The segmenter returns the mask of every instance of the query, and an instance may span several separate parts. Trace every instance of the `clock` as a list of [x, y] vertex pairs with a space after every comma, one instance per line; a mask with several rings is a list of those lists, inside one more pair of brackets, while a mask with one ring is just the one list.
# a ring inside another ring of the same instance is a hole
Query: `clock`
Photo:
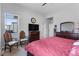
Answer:
[[32, 17], [31, 20], [32, 23], [36, 23], [36, 18]]

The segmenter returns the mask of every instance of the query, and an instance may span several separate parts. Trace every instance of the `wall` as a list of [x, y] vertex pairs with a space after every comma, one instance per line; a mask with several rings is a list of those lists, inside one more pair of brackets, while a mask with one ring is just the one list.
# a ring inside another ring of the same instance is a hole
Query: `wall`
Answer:
[[[4, 18], [4, 13], [7, 12], [8, 12], [19, 17], [18, 22], [18, 26], [19, 24], [18, 28], [18, 34], [19, 34], [19, 33], [21, 30], [25, 31], [27, 37], [28, 35], [28, 24], [31, 23], [31, 17], [35, 17], [36, 19], [36, 24], [39, 24], [40, 29], [39, 27], [40, 33], [40, 38], [43, 38], [44, 36], [44, 19], [41, 15], [29, 10], [25, 7], [21, 6], [17, 4], [2, 4], [2, 22], [1, 20], [2, 26], [2, 35], [1, 33], [2, 37], [1, 35], [2, 39], [1, 41], [2, 47], [4, 45], [3, 42], [4, 44], [3, 35], [5, 31], [4, 25], [5, 27]], [[18, 36], [20, 36], [18, 35], [16, 35]]]
[[4, 22], [4, 14], [2, 6], [2, 3], [1, 6], [1, 49], [4, 45], [3, 34], [5, 30], [4, 27], [5, 23]]
[[76, 6], [70, 7], [66, 6], [69, 8], [66, 8], [54, 14], [53, 13], [46, 16], [46, 18], [53, 17], [53, 24], [49, 26], [53, 28], [49, 29], [52, 30], [50, 34], [51, 36], [54, 35], [54, 31], [53, 33], [54, 29], [54, 25], [57, 25], [57, 31], [60, 31], [60, 23], [65, 22], [74, 22], [75, 24], [74, 25], [74, 29], [75, 33], [79, 33], [79, 31], [76, 29], [79, 28], [79, 11], [78, 13], [79, 9], [79, 6], [78, 5], [74, 5]]
[[[71, 13], [71, 14], [70, 14], [65, 11], [62, 12], [58, 14], [60, 15], [55, 15], [54, 18], [54, 24], [57, 24], [57, 31], [60, 31], [60, 23], [65, 22], [74, 22], [74, 29], [75, 33], [78, 33], [77, 28], [79, 28], [78, 24], [79, 22], [79, 17], [74, 15], [76, 15], [76, 14], [72, 12]], [[72, 13], [73, 13], [74, 14], [72, 14]]]
[[20, 24], [19, 22], [20, 28], [19, 26], [20, 31], [23, 30], [25, 31], [27, 36], [28, 36], [28, 24], [32, 23], [31, 22], [31, 18], [34, 17], [36, 18], [36, 24], [39, 24], [40, 36], [41, 39], [44, 35], [43, 36], [43, 32], [44, 26], [43, 28], [44, 24], [43, 26], [44, 22], [44, 18], [38, 14], [36, 14], [32, 12], [27, 11], [23, 9], [22, 8], [20, 15]]
[[11, 13], [19, 17], [18, 22], [18, 26], [19, 24], [18, 29], [18, 35], [20, 31], [23, 30], [26, 32], [26, 36], [28, 36], [28, 24], [31, 23], [30, 19], [32, 18], [30, 17], [35, 17], [36, 19], [36, 23], [40, 25], [40, 38], [48, 37], [47, 36], [47, 29], [46, 31], [47, 27], [47, 24], [45, 19], [52, 17], [53, 17], [53, 23], [51, 24], [49, 24], [49, 29], [50, 33], [49, 31], [49, 36], [53, 36], [54, 34], [54, 25], [57, 25], [57, 31], [60, 31], [60, 23], [65, 22], [69, 22], [67, 21], [71, 22], [70, 21], [75, 23], [75, 31], [77, 34], [78, 30], [77, 32], [76, 28], [78, 28], [79, 24], [78, 26], [79, 18], [79, 11], [78, 13], [79, 9], [78, 10], [79, 7], [77, 6], [78, 7], [74, 6], [76, 8], [68, 7], [68, 10], [67, 8], [63, 9], [60, 11], [54, 14], [53, 13], [46, 16], [47, 17], [42, 17], [44, 16], [37, 13], [35, 13], [35, 12], [31, 10], [26, 7], [21, 6], [17, 4], [2, 4], [2, 12], [1, 10], [2, 14], [2, 15], [1, 19], [2, 17], [1, 25], [2, 23], [1, 27], [2, 31], [1, 30], [2, 35], [1, 33], [2, 36], [1, 37], [2, 41], [1, 39], [1, 44], [5, 43], [4, 42], [3, 37], [3, 33], [5, 32], [4, 28], [5, 30], [4, 25], [5, 25], [4, 22], [4, 13], [7, 12]]
[[1, 48], [1, 3], [0, 5], [0, 50]]

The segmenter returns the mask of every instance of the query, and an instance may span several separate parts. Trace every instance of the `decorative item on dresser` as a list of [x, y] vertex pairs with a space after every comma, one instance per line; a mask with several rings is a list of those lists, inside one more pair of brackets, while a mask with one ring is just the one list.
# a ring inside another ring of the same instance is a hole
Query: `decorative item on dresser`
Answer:
[[54, 36], [56, 36], [57, 29], [57, 25], [54, 25]]

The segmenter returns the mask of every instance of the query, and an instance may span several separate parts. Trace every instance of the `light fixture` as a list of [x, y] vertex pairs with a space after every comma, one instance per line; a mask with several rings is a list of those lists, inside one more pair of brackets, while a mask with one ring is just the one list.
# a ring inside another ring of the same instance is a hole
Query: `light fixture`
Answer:
[[42, 6], [44, 6], [48, 3], [43, 3]]

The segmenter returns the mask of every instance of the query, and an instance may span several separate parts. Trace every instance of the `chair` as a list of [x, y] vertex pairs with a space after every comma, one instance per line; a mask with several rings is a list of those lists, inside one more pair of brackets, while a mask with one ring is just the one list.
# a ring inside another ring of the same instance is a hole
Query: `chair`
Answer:
[[[18, 41], [14, 38], [12, 38], [12, 36], [10, 32], [5, 32], [4, 34], [5, 46], [5, 52], [8, 47], [10, 52], [11, 52], [12, 48], [12, 46], [15, 46], [13, 45], [17, 46], [18, 49]], [[14, 41], [14, 39], [15, 39], [15, 40]]]
[[22, 45], [26, 43], [27, 39], [26, 38], [25, 33], [26, 32], [22, 31], [20, 33], [20, 44], [22, 48]]

